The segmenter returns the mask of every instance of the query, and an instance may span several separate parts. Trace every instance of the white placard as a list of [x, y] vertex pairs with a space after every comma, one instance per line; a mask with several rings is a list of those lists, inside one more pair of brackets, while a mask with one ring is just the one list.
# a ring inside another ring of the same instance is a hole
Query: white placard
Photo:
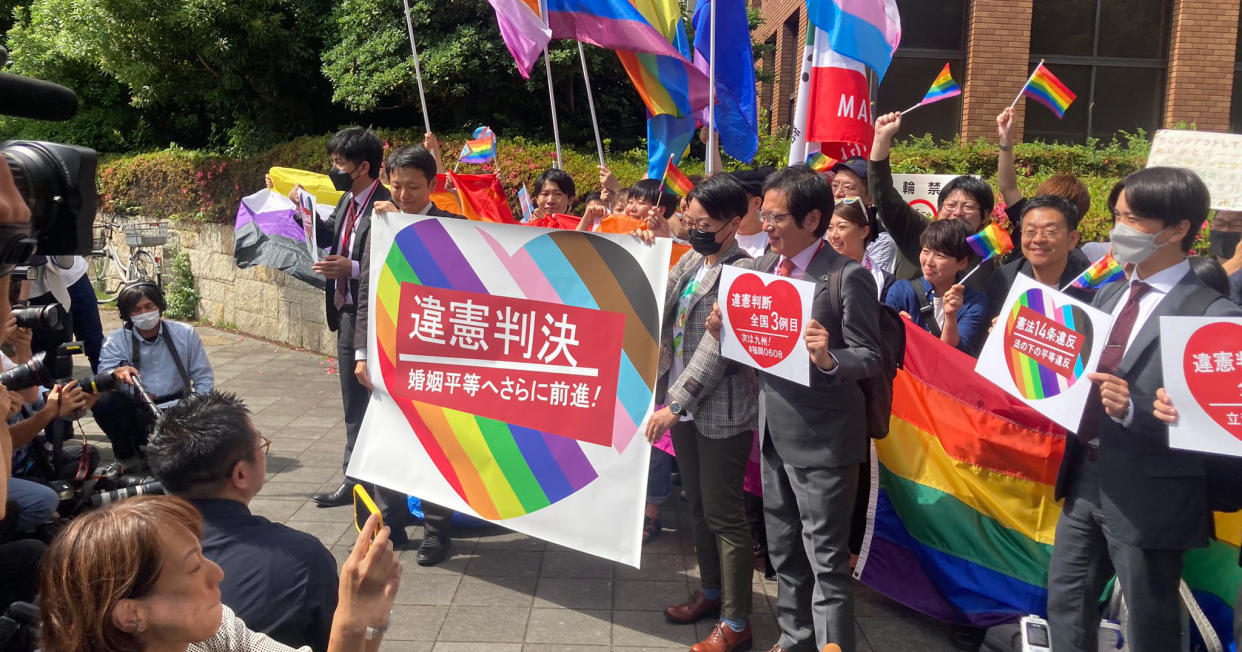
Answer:
[[925, 215], [934, 219], [937, 214], [940, 192], [944, 185], [959, 175], [930, 174], [892, 174], [894, 187], [908, 204]]
[[717, 300], [722, 314], [721, 354], [725, 357], [777, 376], [808, 386], [810, 382], [810, 359], [803, 340], [806, 324], [810, 317], [815, 283], [726, 265], [722, 271]]
[[1160, 321], [1160, 341], [1165, 388], [1178, 412], [1178, 422], [1169, 426], [1169, 446], [1174, 448], [1237, 456], [1242, 456], [1242, 318], [1202, 317], [1164, 317]]
[[1242, 135], [1184, 130], [1158, 130], [1153, 140], [1146, 167], [1164, 166], [1189, 168], [1198, 174], [1208, 187], [1211, 197], [1211, 208], [1221, 210], [1242, 210]]
[[1096, 369], [1112, 324], [1110, 315], [1022, 274], [1018, 274], [978, 359], [976, 372], [1070, 431], [1077, 431], [1092, 385], [1085, 376]]
[[317, 198], [299, 186], [297, 190], [298, 201], [295, 209], [305, 233], [307, 248], [313, 263], [321, 262], [322, 258], [317, 243], [317, 215], [316, 206], [318, 205]]

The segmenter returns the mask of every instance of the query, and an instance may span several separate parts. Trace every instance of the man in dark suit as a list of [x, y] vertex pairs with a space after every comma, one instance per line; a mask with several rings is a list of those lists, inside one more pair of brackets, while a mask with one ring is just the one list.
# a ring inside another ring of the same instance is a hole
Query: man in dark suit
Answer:
[[[782, 635], [769, 652], [819, 650], [824, 644], [835, 643], [845, 652], [854, 652], [855, 629], [848, 542], [859, 469], [867, 447], [863, 394], [857, 381], [880, 373], [877, 290], [871, 274], [864, 267], [839, 255], [822, 240], [835, 205], [829, 183], [802, 164], [776, 172], [765, 183], [761, 217], [772, 250], [754, 262], [755, 269], [816, 282], [816, 288], [804, 339], [813, 366], [809, 387], [761, 372], [760, 409], [763, 463], [762, 476], [768, 548], [778, 579], [778, 622]], [[828, 281], [837, 273], [841, 278], [839, 297]]]
[[[436, 182], [436, 158], [422, 146], [404, 146], [392, 152], [386, 160], [385, 169], [391, 190], [391, 201], [376, 201], [373, 207], [376, 215], [393, 212], [461, 219], [466, 218], [438, 208], [430, 199]], [[371, 244], [368, 238], [363, 251], [358, 297], [357, 319], [351, 356], [355, 362], [354, 374], [357, 382], [369, 392], [372, 387], [366, 363], [369, 340], [369, 288]], [[437, 564], [448, 556], [450, 541], [450, 522], [453, 510], [422, 501], [425, 532], [417, 554], [417, 563], [425, 566]], [[383, 514], [384, 522], [392, 528], [391, 539], [396, 546], [407, 545], [408, 536], [404, 529], [409, 520], [406, 495], [377, 486], [374, 497]]]
[[[347, 437], [341, 470], [346, 471], [365, 411], [368, 395], [366, 390], [349, 371], [348, 361], [353, 359], [356, 312], [362, 256], [368, 238], [373, 202], [391, 200], [391, 195], [378, 179], [383, 150], [381, 141], [369, 130], [359, 127], [349, 127], [335, 134], [326, 147], [333, 163], [329, 175], [337, 189], [344, 193], [329, 219], [318, 221], [316, 232], [317, 245], [329, 253], [323, 260], [313, 265], [313, 270], [326, 277], [325, 298], [326, 317], [329, 328], [337, 333], [337, 350]], [[353, 481], [347, 476], [340, 486], [333, 491], [312, 496], [321, 508], [350, 504]]]
[[[1097, 372], [1088, 376], [1096, 386], [1077, 433], [1069, 435], [1054, 494], [1066, 500], [1057, 526], [1048, 582], [1052, 648], [1060, 652], [1096, 651], [1099, 620], [1098, 599], [1107, 580], [1115, 571], [1130, 614], [1125, 638], [1132, 652], [1179, 650], [1181, 614], [1178, 589], [1185, 550], [1208, 544], [1212, 529], [1204, 455], [1168, 447], [1167, 425], [1154, 416], [1152, 406], [1163, 383], [1158, 318], [1188, 314], [1183, 304], [1204, 285], [1191, 271], [1186, 257], [1209, 211], [1209, 193], [1203, 182], [1191, 170], [1156, 167], [1133, 173], [1115, 186], [1108, 202], [1116, 223], [1110, 238], [1114, 255], [1121, 264], [1135, 266], [1129, 281], [1104, 287], [1093, 302], [1115, 318]], [[1194, 316], [1242, 316], [1242, 311], [1222, 295]]]

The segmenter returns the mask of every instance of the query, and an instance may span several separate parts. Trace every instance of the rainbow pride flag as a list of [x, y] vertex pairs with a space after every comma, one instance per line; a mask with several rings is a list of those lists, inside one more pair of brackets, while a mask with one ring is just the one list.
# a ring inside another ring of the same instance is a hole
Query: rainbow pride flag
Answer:
[[670, 158], [663, 177], [663, 182], [665, 189], [681, 198], [685, 198], [695, 185], [685, 176]]
[[961, 94], [961, 88], [951, 76], [950, 64], [946, 63], [944, 67], [935, 79], [923, 99], [917, 106], [923, 106], [956, 96]]
[[986, 228], [975, 234], [967, 237], [967, 242], [978, 256], [986, 260], [996, 256], [1003, 256], [1014, 249], [1014, 245], [1008, 232], [997, 224], [991, 223]]
[[1048, 70], [1041, 61], [1022, 90], [1022, 94], [1044, 105], [1054, 112], [1059, 118], [1063, 118], [1065, 112], [1077, 96]]
[[[907, 320], [905, 361], [895, 380], [890, 434], [874, 442], [872, 514], [855, 574], [865, 584], [896, 601], [942, 621], [987, 628], [1029, 614], [1046, 615], [1048, 567], [1061, 506], [1053, 499], [1053, 487], [1064, 450], [1065, 432], [1041, 414], [973, 372], [975, 359], [946, 345]], [[1237, 562], [1242, 529], [1242, 514], [1216, 515], [1216, 538], [1209, 547], [1188, 552], [1183, 575], [1226, 647], [1232, 638], [1233, 605], [1242, 576]]]
[[1085, 270], [1071, 283], [1072, 287], [1083, 289], [1097, 289], [1109, 283], [1123, 279], [1126, 275], [1121, 264], [1109, 253]]
[[466, 142], [459, 156], [459, 162], [477, 164], [493, 161], [496, 157], [496, 136], [488, 126], [480, 126], [473, 132], [473, 139]]
[[819, 150], [808, 155], [805, 163], [817, 172], [825, 172], [831, 169], [838, 161], [824, 154]]

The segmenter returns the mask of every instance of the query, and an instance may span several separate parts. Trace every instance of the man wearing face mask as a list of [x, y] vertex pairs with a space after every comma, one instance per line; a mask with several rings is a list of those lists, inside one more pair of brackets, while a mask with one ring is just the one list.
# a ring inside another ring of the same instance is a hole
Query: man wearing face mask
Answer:
[[[150, 282], [140, 282], [127, 287], [117, 296], [117, 307], [124, 326], [110, 334], [104, 342], [100, 355], [99, 373], [111, 373], [122, 383], [133, 385], [136, 377], [161, 408], [172, 405], [189, 395], [209, 393], [214, 385], [214, 376], [200, 337], [191, 325], [161, 319], [166, 306], [164, 295], [158, 286]], [[96, 421], [112, 444], [115, 459], [127, 473], [143, 469], [146, 465], [139, 447], [145, 445], [154, 424], [154, 414], [131, 390], [100, 393], [92, 410]]]
[[1066, 448], [1055, 486], [1055, 498], [1065, 500], [1057, 527], [1048, 578], [1048, 610], [1053, 650], [1060, 652], [1095, 649], [1099, 623], [1098, 599], [1107, 580], [1115, 572], [1130, 614], [1125, 639], [1133, 652], [1153, 652], [1180, 649], [1181, 614], [1178, 590], [1185, 550], [1208, 545], [1213, 527], [1208, 497], [1206, 459], [1202, 454], [1169, 448], [1167, 426], [1152, 413], [1157, 391], [1163, 384], [1159, 329], [1160, 316], [1242, 317], [1242, 309], [1205, 286], [1191, 270], [1187, 255], [1209, 212], [1209, 192], [1202, 180], [1189, 169], [1153, 167], [1131, 174], [1114, 187], [1108, 202], [1116, 224], [1110, 235], [1113, 257], [1134, 269], [1128, 282], [1109, 285], [1098, 292], [1092, 304], [1113, 316], [1113, 324], [1105, 339], [1097, 372], [1087, 376], [1095, 386], [1077, 432], [1066, 436]]
[[[375, 202], [392, 200], [390, 191], [378, 180], [383, 150], [382, 143], [374, 133], [361, 127], [350, 127], [340, 131], [328, 142], [327, 149], [332, 165], [329, 175], [336, 189], [344, 193], [329, 218], [320, 222], [317, 231], [318, 246], [327, 250], [328, 256], [313, 265], [314, 271], [326, 277], [325, 294], [326, 320], [329, 328], [337, 333], [337, 355], [346, 430], [342, 470], [347, 470], [368, 401], [368, 391], [349, 370], [349, 362], [355, 358], [354, 342], [360, 279], [363, 272], [361, 262], [369, 234], [370, 219]], [[312, 496], [319, 506], [330, 507], [349, 504], [354, 481], [348, 477], [333, 491]], [[296, 201], [296, 187], [291, 196]]]
[[1237, 246], [1242, 239], [1242, 211], [1234, 211], [1218, 210], [1212, 220], [1209, 234], [1210, 252], [1221, 263], [1229, 277], [1230, 298], [1236, 303], [1242, 305], [1242, 247]]

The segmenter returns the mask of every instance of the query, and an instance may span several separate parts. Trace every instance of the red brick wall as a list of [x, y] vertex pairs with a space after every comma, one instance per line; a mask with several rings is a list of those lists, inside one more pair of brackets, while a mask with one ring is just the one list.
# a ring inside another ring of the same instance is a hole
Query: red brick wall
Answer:
[[[1030, 40], [1033, 0], [972, 0], [967, 38], [967, 56], [962, 108], [962, 141], [967, 142], [982, 138], [996, 142], [996, 115], [1010, 104], [1030, 72], [1029, 63]], [[1018, 103], [1019, 112], [1014, 131], [1015, 139], [1020, 139], [1024, 121], [1023, 102]]]
[[1238, 0], [1175, 0], [1173, 4], [1173, 21], [1170, 44], [1167, 92], [1163, 122], [1165, 127], [1173, 127], [1179, 122], [1196, 125], [1199, 130], [1228, 131], [1230, 126], [1230, 110], [1233, 82], [1239, 8]]
[[[770, 111], [772, 127], [787, 125], [792, 121], [789, 98], [796, 91], [803, 46], [805, 42], [807, 21], [804, 0], [766, 0], [752, 3], [760, 8], [764, 21], [752, 36], [755, 43], [764, 43], [775, 36], [776, 50], [772, 60], [775, 67], [773, 81], [760, 89], [760, 96], [768, 100], [767, 105], [758, 108]], [[791, 23], [790, 18], [797, 15], [797, 30], [787, 30], [787, 23]]]

